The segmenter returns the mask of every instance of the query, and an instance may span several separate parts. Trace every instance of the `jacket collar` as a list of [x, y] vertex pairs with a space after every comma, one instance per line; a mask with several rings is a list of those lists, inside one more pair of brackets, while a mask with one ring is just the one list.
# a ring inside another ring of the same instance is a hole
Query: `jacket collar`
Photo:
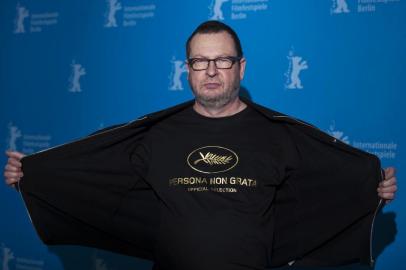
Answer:
[[[285, 122], [293, 124], [300, 124], [304, 125], [315, 128], [310, 124], [287, 115], [270, 109], [256, 103], [247, 98], [240, 96], [240, 99], [245, 103], [272, 121]], [[137, 123], [137, 124], [141, 123], [146, 124], [153, 124], [173, 114], [185, 109], [190, 106], [193, 106], [195, 100], [193, 99], [165, 109], [145, 115], [134, 120], [129, 124]]]

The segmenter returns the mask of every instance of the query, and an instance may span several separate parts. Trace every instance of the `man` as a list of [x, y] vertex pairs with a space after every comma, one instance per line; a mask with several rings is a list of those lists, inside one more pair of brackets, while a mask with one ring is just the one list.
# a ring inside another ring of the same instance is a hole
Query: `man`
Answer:
[[127, 124], [105, 130], [78, 141], [29, 156], [16, 152], [8, 152], [9, 160], [4, 173], [8, 185], [18, 185], [38, 233], [46, 244], [77, 244], [97, 247], [154, 260], [156, 269], [258, 269], [295, 263], [299, 265], [336, 265], [361, 261], [371, 263], [370, 236], [373, 220], [381, 205], [379, 198], [389, 201], [393, 199], [397, 188], [394, 168], [387, 168], [382, 178], [378, 158], [344, 144], [305, 123], [262, 107], [239, 97], [240, 82], [244, 76], [246, 63], [238, 37], [230, 27], [218, 21], [209, 21], [200, 25], [192, 34], [186, 43], [188, 79], [196, 100], [149, 115]]

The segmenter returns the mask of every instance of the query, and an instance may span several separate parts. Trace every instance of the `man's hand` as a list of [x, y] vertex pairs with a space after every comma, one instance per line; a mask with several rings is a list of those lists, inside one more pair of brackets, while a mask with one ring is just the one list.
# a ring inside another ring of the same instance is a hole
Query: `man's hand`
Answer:
[[6, 151], [6, 155], [9, 157], [7, 163], [5, 167], [4, 174], [6, 184], [10, 186], [15, 187], [16, 184], [20, 179], [23, 175], [22, 168], [22, 164], [20, 161], [25, 155], [19, 152], [13, 151]]
[[386, 200], [386, 203], [388, 203], [394, 199], [395, 197], [395, 193], [397, 190], [397, 183], [395, 173], [395, 168], [393, 167], [389, 167], [384, 169], [385, 174], [384, 181], [380, 182], [378, 189], [377, 187], [378, 194], [382, 199]]

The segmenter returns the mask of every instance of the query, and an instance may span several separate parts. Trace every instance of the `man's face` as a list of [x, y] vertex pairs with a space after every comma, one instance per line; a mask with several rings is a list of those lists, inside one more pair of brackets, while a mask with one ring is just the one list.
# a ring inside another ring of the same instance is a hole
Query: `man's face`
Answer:
[[[245, 69], [245, 58], [235, 63], [230, 69], [217, 69], [214, 62], [210, 61], [209, 66], [206, 70], [196, 71], [188, 66], [188, 80], [194, 94], [197, 102], [207, 107], [218, 108], [227, 104], [237, 96], [239, 92], [240, 82], [243, 78]], [[237, 56], [237, 54], [232, 37], [226, 32], [218, 32], [220, 33], [198, 34], [194, 36], [190, 43], [190, 53], [189, 58], [201, 58], [214, 59], [218, 57]]]

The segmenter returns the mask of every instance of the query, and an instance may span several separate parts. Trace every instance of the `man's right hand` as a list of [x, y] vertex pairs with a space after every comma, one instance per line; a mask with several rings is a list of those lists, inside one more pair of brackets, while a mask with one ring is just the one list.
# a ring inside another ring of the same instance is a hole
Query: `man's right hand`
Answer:
[[20, 179], [23, 175], [22, 168], [22, 164], [20, 161], [25, 155], [19, 152], [15, 151], [6, 151], [6, 155], [9, 157], [7, 163], [5, 167], [4, 174], [6, 184], [10, 186], [15, 187], [16, 184]]

